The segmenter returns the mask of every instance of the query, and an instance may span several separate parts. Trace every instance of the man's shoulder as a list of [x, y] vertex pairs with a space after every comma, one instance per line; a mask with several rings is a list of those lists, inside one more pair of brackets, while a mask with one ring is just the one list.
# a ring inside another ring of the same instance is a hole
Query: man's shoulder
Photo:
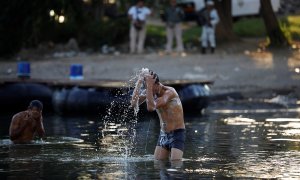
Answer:
[[164, 87], [168, 90], [166, 90], [167, 93], [177, 95], [177, 92], [175, 88], [170, 86], [166, 86]]
[[133, 13], [133, 12], [135, 8], [135, 6], [131, 6], [128, 11], [128, 13]]
[[142, 8], [143, 13], [144, 12], [147, 13], [151, 13], [151, 9], [145, 6]]
[[20, 112], [19, 112], [14, 115], [13, 115], [12, 119], [17, 119], [23, 117], [28, 114], [28, 111], [22, 111]]
[[168, 90], [175, 91], [177, 90], [173, 87], [169, 86], [166, 86], [164, 87]]

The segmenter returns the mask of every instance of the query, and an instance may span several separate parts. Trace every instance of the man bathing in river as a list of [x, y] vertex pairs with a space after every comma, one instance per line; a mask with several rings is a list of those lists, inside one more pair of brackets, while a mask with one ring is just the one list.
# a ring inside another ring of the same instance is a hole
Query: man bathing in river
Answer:
[[43, 125], [42, 113], [43, 105], [40, 101], [36, 100], [32, 100], [27, 110], [18, 113], [13, 116], [10, 126], [9, 133], [11, 141], [12, 141], [16, 144], [31, 143], [36, 133], [41, 138], [43, 137], [45, 133]]
[[[160, 120], [160, 125], [161, 129], [156, 148], [154, 154], [155, 159], [160, 160], [167, 160], [170, 156], [170, 160], [181, 160], [183, 155], [184, 146], [185, 138], [185, 128], [182, 105], [178, 95], [175, 89], [171, 87], [165, 86], [159, 82], [159, 78], [157, 74], [147, 69], [145, 70], [149, 72], [142, 72], [136, 84], [132, 97], [131, 102], [131, 106], [135, 107], [141, 104], [146, 101], [148, 111], [152, 111], [156, 110]], [[145, 82], [145, 90], [140, 93], [140, 90], [143, 84]]]

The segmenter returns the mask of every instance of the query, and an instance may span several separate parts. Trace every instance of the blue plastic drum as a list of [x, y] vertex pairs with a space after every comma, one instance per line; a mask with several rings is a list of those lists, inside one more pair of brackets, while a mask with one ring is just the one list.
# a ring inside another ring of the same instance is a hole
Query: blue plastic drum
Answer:
[[83, 79], [83, 66], [80, 64], [72, 64], [70, 67], [70, 79], [79, 80]]
[[30, 63], [28, 62], [23, 61], [18, 63], [17, 76], [20, 77], [30, 77]]

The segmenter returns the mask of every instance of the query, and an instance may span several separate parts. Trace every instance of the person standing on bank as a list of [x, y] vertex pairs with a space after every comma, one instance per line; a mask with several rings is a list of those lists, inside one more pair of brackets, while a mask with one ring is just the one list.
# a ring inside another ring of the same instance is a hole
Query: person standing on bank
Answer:
[[202, 16], [204, 16], [204, 23], [202, 27], [202, 31], [201, 40], [202, 48], [201, 50], [202, 54], [205, 54], [208, 47], [208, 42], [209, 42], [211, 50], [211, 53], [214, 53], [216, 47], [215, 32], [215, 28], [219, 21], [219, 17], [217, 11], [214, 7], [214, 2], [211, 0], [206, 2], [206, 7], [204, 11], [202, 12]]
[[176, 0], [170, 0], [170, 5], [165, 11], [166, 30], [167, 40], [166, 49], [166, 53], [171, 53], [172, 51], [174, 35], [176, 39], [176, 49], [178, 53], [183, 53], [184, 49], [182, 39], [182, 27], [181, 23], [184, 17], [184, 13], [182, 9], [179, 7], [177, 7], [177, 3]]
[[36, 134], [41, 138], [44, 136], [45, 132], [43, 125], [43, 120], [42, 115], [43, 105], [40, 101], [36, 100], [32, 100], [34, 101], [31, 101], [29, 106], [27, 110], [25, 111], [20, 112], [14, 115], [11, 122], [9, 132], [10, 139], [16, 144], [32, 143], [31, 142]]
[[130, 29], [130, 53], [135, 53], [137, 50], [137, 53], [142, 53], [144, 49], [144, 43], [146, 35], [146, 23], [147, 17], [151, 14], [151, 10], [148, 8], [144, 6], [144, 0], [137, 0], [137, 1], [136, 5], [131, 7], [128, 12], [128, 15], [131, 22]]

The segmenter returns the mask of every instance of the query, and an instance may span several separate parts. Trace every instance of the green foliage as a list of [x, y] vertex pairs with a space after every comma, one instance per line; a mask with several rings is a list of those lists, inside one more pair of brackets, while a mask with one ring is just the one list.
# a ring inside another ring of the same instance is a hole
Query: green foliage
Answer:
[[166, 42], [166, 34], [165, 27], [163, 26], [151, 25], [147, 25], [147, 35], [145, 43], [148, 46], [153, 46], [161, 48], [163, 48], [163, 47]]
[[106, 44], [110, 45], [115, 44], [117, 44], [124, 41], [128, 39], [129, 29], [129, 22], [127, 18], [117, 18], [119, 19], [109, 20], [103, 20], [99, 22], [94, 21], [90, 21], [85, 24], [84, 28], [83, 28], [79, 37], [79, 41], [82, 45], [86, 46], [90, 46], [94, 48], [99, 48], [101, 45]]
[[165, 26], [148, 25], [147, 25], [147, 35], [151, 36], [155, 36], [164, 37], [166, 36], [165, 27]]
[[243, 18], [245, 19], [241, 19], [234, 23], [233, 28], [234, 33], [241, 37], [262, 37], [266, 36], [266, 31], [263, 20], [262, 18]]
[[[240, 37], [266, 37], [267, 43], [268, 44], [270, 40], [267, 38], [265, 26], [262, 18], [244, 18], [239, 20], [234, 23], [233, 28], [234, 32]], [[300, 40], [300, 16], [287, 16], [279, 19], [279, 23], [282, 31], [287, 38], [290, 43], [293, 40]], [[159, 45], [166, 42], [166, 36], [165, 27], [163, 26], [152, 25], [148, 25], [147, 30], [147, 39], [156, 39], [155, 44], [151, 40], [150, 45]], [[183, 31], [183, 39], [184, 43], [199, 44], [199, 38], [201, 34], [201, 27], [193, 25], [185, 25]]]
[[[7, 56], [12, 55], [17, 52], [23, 47], [34, 47], [41, 43], [51, 41], [55, 43], [66, 43], [70, 38], [74, 38], [78, 40], [79, 45], [82, 45], [95, 48], [104, 43], [112, 44], [120, 42], [128, 36], [129, 23], [126, 16], [113, 19], [109, 19], [101, 18], [103, 14], [103, 9], [99, 8], [99, 4], [102, 0], [95, 0], [91, 1], [91, 4], [86, 4], [81, 0], [27, 0], [4, 0], [0, 2], [0, 56]], [[65, 23], [59, 23], [57, 19], [61, 15], [65, 17]], [[50, 10], [54, 10], [55, 16], [50, 16], [49, 14]]]
[[279, 21], [279, 25], [281, 30], [282, 30], [283, 34], [287, 40], [290, 45], [292, 41], [292, 35], [288, 27], [287, 23], [283, 21]]
[[282, 30], [285, 36], [288, 40], [290, 44], [292, 40], [300, 40], [300, 16], [294, 15], [292, 16], [288, 16], [281, 18], [280, 17], [279, 23]]
[[201, 35], [202, 29], [201, 27], [197, 26], [193, 26], [189, 28], [188, 28], [183, 31], [183, 42], [186, 43], [190, 42], [194, 43], [199, 44], [199, 39]]
[[[147, 28], [147, 38], [150, 39], [156, 39], [156, 41], [154, 42], [159, 43], [155, 45], [158, 45], [159, 47], [159, 44], [167, 42], [166, 41], [166, 30], [165, 26], [148, 25]], [[199, 38], [201, 34], [201, 27], [197, 26], [190, 26], [188, 27], [183, 29], [183, 42], [185, 43], [189, 43], [189, 42], [198, 44], [199, 42]], [[154, 45], [156, 44], [152, 44], [150, 45]]]
[[[36, 41], [36, 36], [37, 32], [33, 27], [41, 22], [40, 18], [43, 17], [35, 18], [35, 12], [39, 11], [39, 8], [34, 11], [35, 5], [39, 2], [26, 3], [26, 0], [12, 1], [5, 0], [0, 2], [0, 38], [1, 42], [0, 47], [0, 54], [11, 54], [19, 49], [22, 45], [27, 43], [30, 41]], [[33, 20], [34, 18], [37, 20]]]
[[[238, 21], [234, 23], [234, 31], [238, 36], [243, 37], [264, 37], [266, 36], [266, 32], [264, 23], [262, 19], [260, 18], [246, 18]], [[288, 16], [282, 17], [278, 19], [280, 27], [283, 32], [289, 43], [294, 40], [299, 40], [300, 38], [300, 16], [294, 16]]]
[[[112, 45], [123, 42], [128, 40], [129, 28], [129, 22], [126, 15], [128, 6], [133, 4], [133, 1], [120, 0], [120, 5], [118, 10], [119, 14], [114, 18], [110, 19], [102, 15], [105, 13], [102, 6], [103, 0], [91, 0], [88, 5], [81, 0], [2, 0], [0, 3], [0, 56], [5, 56], [12, 55], [17, 52], [23, 47], [34, 47], [42, 43], [51, 41], [55, 43], [65, 43], [71, 38], [75, 38], [81, 47], [91, 47], [97, 49], [104, 44]], [[260, 18], [244, 18], [234, 23], [233, 29], [236, 34], [241, 37], [266, 37], [266, 32], [263, 20]], [[288, 16], [280, 19], [280, 26], [285, 35], [290, 42], [295, 39], [300, 39], [300, 16]], [[155, 46], [160, 46], [166, 42], [166, 34], [164, 26], [147, 25], [147, 34], [146, 45]], [[183, 32], [183, 39], [184, 43], [193, 43], [198, 44], [201, 31], [201, 27], [190, 25], [184, 25]], [[157, 1], [153, 1], [147, 0], [147, 5], [152, 6], [159, 8], [163, 7], [168, 1], [161, 0]], [[65, 23], [58, 23], [57, 18], [61, 15], [65, 16]], [[50, 17], [49, 12], [51, 9], [55, 11], [55, 16]], [[159, 3], [160, 7], [156, 7]]]

